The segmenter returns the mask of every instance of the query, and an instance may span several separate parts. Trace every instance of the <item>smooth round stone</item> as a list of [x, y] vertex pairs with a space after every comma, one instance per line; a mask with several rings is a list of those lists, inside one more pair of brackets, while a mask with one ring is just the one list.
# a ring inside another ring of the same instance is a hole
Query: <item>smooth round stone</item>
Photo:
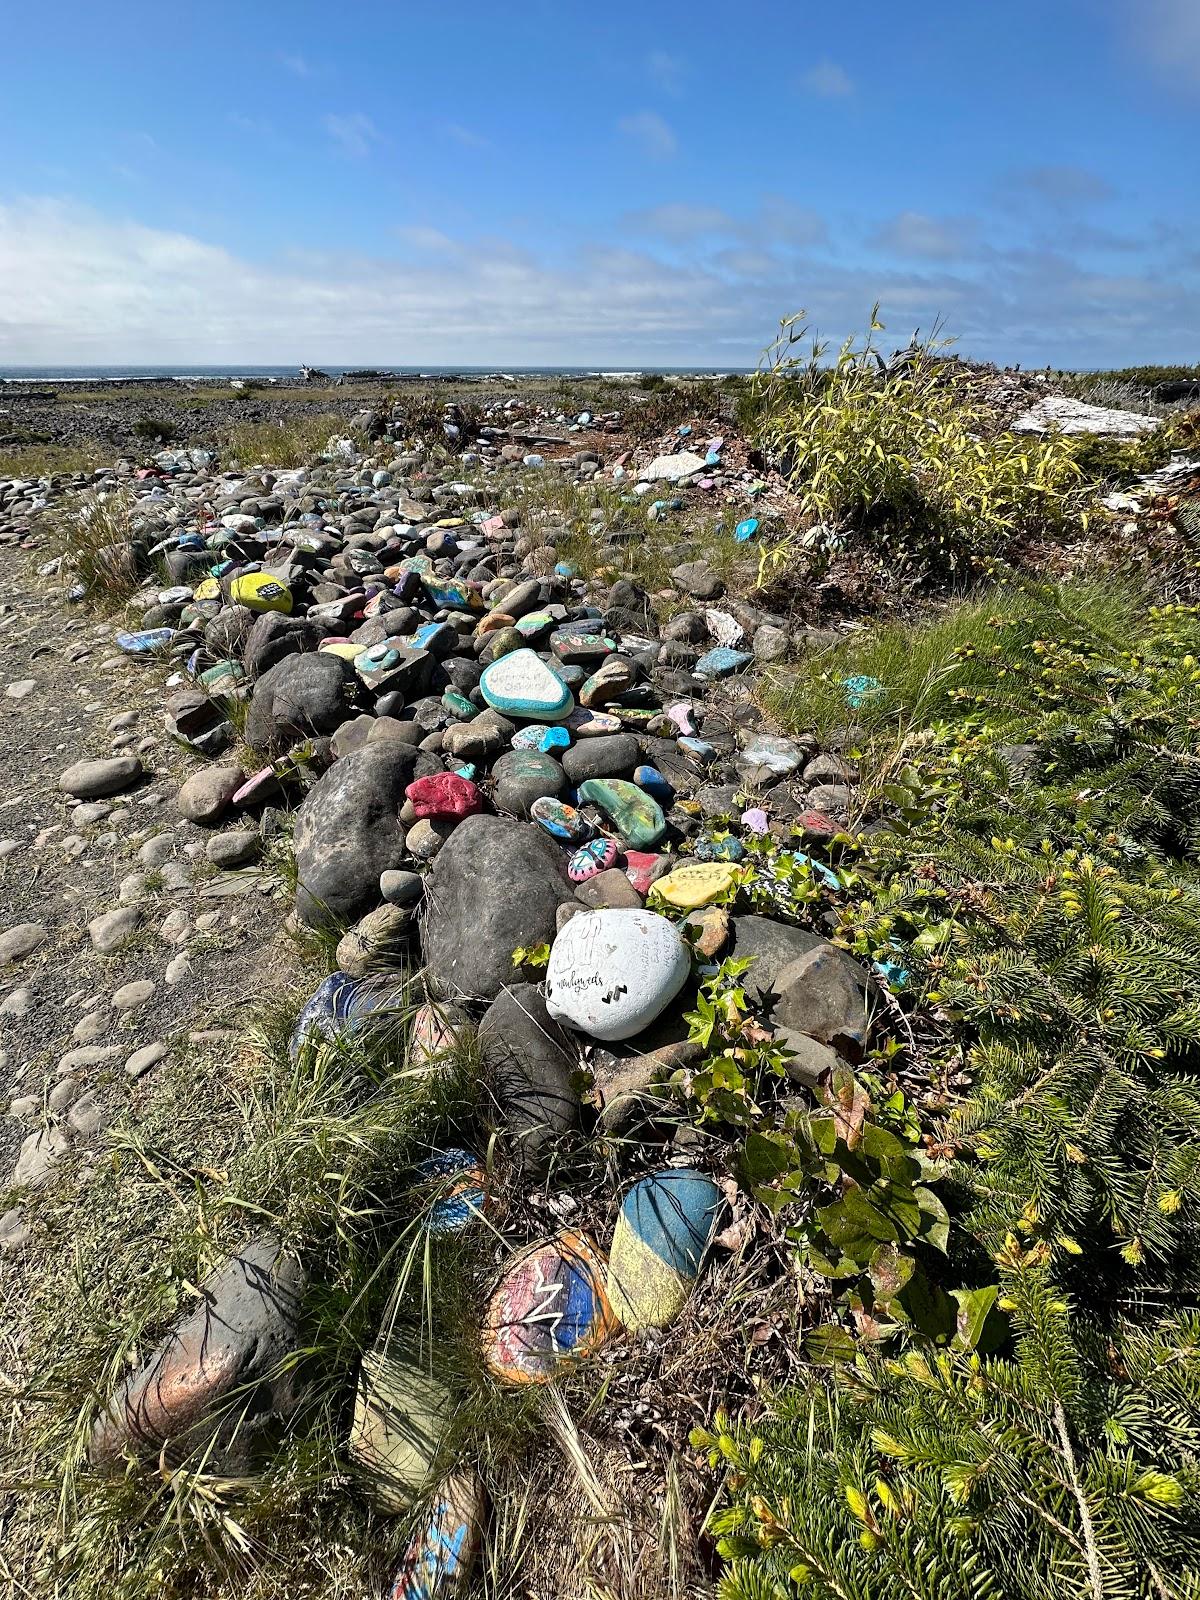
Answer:
[[551, 950], [546, 979], [546, 1004], [550, 1016], [592, 1037], [608, 1041], [631, 1038], [650, 1025], [679, 993], [690, 973], [689, 951], [675, 926], [663, 916], [641, 909], [605, 909], [574, 917], [558, 933]]
[[581, 741], [570, 749], [563, 758], [563, 769], [570, 781], [577, 785], [588, 780], [628, 776], [639, 762], [641, 753], [637, 738], [629, 732], [615, 735]]
[[548, 1243], [537, 1244], [520, 1253], [509, 1265], [489, 1301], [483, 1321], [483, 1337], [486, 1365], [503, 1382], [516, 1384], [546, 1382], [564, 1365], [594, 1351], [612, 1335], [616, 1328], [605, 1290], [605, 1259], [589, 1237], [565, 1231]]
[[536, 639], [552, 630], [559, 619], [547, 611], [537, 611], [521, 617], [516, 624], [516, 628], [524, 641]]
[[354, 658], [353, 665], [357, 672], [377, 672], [386, 670], [396, 665], [400, 658], [399, 650], [380, 643], [365, 650]]
[[681, 702], [666, 708], [666, 714], [681, 736], [693, 736], [697, 732], [694, 721], [692, 705], [687, 702]]
[[618, 734], [622, 731], [622, 724], [619, 718], [609, 713], [593, 711], [585, 707], [578, 707], [566, 718], [566, 726], [577, 739], [601, 737]]
[[118, 632], [115, 636], [116, 644], [124, 653], [134, 655], [152, 654], [168, 648], [174, 636], [175, 631], [167, 627], [130, 632]]
[[571, 735], [567, 728], [561, 725], [545, 726], [532, 724], [519, 730], [512, 740], [512, 750], [524, 750], [545, 753], [565, 750], [571, 746]]
[[738, 869], [729, 862], [681, 864], [653, 885], [653, 896], [679, 909], [692, 910], [709, 904], [727, 894], [739, 881]]
[[546, 795], [534, 801], [529, 810], [530, 818], [554, 838], [567, 843], [580, 843], [587, 839], [593, 830], [587, 819], [575, 808]]
[[531, 649], [521, 649], [506, 655], [488, 665], [480, 678], [480, 689], [487, 704], [503, 714], [525, 717], [529, 719], [553, 722], [565, 719], [575, 707], [571, 691], [554, 670]]
[[571, 688], [573, 692], [581, 686], [585, 680], [586, 674], [583, 668], [576, 664], [560, 664], [555, 668], [564, 682]]
[[482, 810], [482, 796], [474, 783], [451, 772], [431, 774], [417, 779], [406, 787], [405, 795], [413, 807], [416, 819], [431, 818], [443, 819], [460, 818], [475, 814]]
[[455, 1405], [451, 1393], [440, 1377], [428, 1371], [415, 1342], [400, 1336], [390, 1341], [387, 1322], [374, 1347], [363, 1356], [348, 1444], [349, 1457], [367, 1478], [369, 1495], [390, 1512], [403, 1512], [429, 1483]]
[[425, 1218], [426, 1232], [436, 1235], [460, 1232], [483, 1218], [486, 1201], [485, 1173], [477, 1157], [458, 1147], [434, 1153], [415, 1168], [418, 1180], [427, 1190], [431, 1202]]
[[662, 838], [666, 826], [663, 814], [657, 802], [635, 784], [619, 779], [589, 779], [579, 786], [578, 793], [581, 803], [596, 805], [609, 819], [627, 845], [635, 849], [646, 849], [653, 846]]
[[290, 589], [277, 579], [264, 572], [240, 574], [232, 580], [230, 587], [230, 597], [233, 603], [243, 605], [257, 613], [272, 611], [291, 613], [293, 603]]
[[643, 764], [636, 767], [632, 775], [633, 782], [651, 796], [661, 808], [668, 808], [675, 802], [676, 790], [658, 769], [650, 765]]
[[757, 836], [763, 836], [769, 832], [769, 818], [766, 811], [758, 807], [752, 807], [743, 812], [740, 820], [746, 829]]
[[413, 1535], [400, 1564], [389, 1583], [386, 1600], [451, 1600], [461, 1594], [469, 1581], [481, 1547], [485, 1495], [478, 1474], [468, 1469], [452, 1473], [439, 1484], [429, 1507]]
[[588, 842], [573, 854], [568, 863], [568, 878], [575, 883], [582, 883], [613, 867], [617, 861], [618, 851], [615, 841], [605, 838], [598, 838]]
[[388, 869], [381, 873], [379, 884], [380, 894], [386, 903], [403, 907], [414, 904], [420, 899], [423, 889], [423, 880], [420, 874], [399, 869]]
[[534, 803], [542, 798], [553, 799], [566, 787], [566, 779], [561, 767], [551, 756], [535, 750], [513, 750], [506, 753], [495, 762], [492, 775], [495, 782], [494, 801], [498, 810], [522, 817], [529, 817]]
[[621, 656], [615, 655], [610, 657], [583, 685], [579, 693], [580, 704], [589, 708], [600, 706], [619, 697], [633, 687], [637, 680], [638, 670], [634, 663]]
[[492, 662], [496, 661], [507, 655], [525, 648], [525, 641], [515, 627], [505, 627], [490, 635], [489, 655]]
[[706, 741], [697, 737], [684, 736], [677, 739], [677, 745], [680, 751], [687, 756], [696, 764], [703, 766], [710, 765], [716, 758], [717, 753], [714, 747]]
[[630, 1330], [667, 1326], [680, 1314], [702, 1269], [704, 1257], [723, 1206], [721, 1190], [704, 1174], [688, 1169], [666, 1169], [636, 1183], [623, 1202], [614, 1233], [609, 1266], [608, 1290], [611, 1306], [619, 1321]]
[[460, 721], [471, 721], [478, 713], [478, 708], [465, 696], [453, 689], [448, 689], [443, 693], [441, 702], [446, 711]]

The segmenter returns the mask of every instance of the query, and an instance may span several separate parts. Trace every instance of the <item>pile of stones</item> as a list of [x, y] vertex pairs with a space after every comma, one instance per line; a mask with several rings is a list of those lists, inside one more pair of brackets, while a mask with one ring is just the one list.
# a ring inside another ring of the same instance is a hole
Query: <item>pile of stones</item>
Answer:
[[[807, 641], [724, 588], [702, 560], [676, 566], [669, 614], [628, 579], [589, 586], [559, 556], [556, 525], [489, 510], [477, 489], [434, 471], [418, 450], [339, 471], [216, 474], [190, 457], [156, 473], [134, 509], [142, 535], [113, 559], [164, 562], [171, 585], [143, 590], [137, 626], [116, 636], [125, 654], [168, 663], [166, 727], [205, 761], [178, 793], [180, 812], [213, 831], [226, 865], [255, 852], [261, 828], [293, 806], [298, 921], [341, 930], [336, 970], [303, 1008], [292, 1047], [298, 1054], [359, 1027], [407, 983], [420, 986], [406, 1059], [429, 1070], [474, 1035], [515, 1171], [539, 1179], [573, 1141], [630, 1124], [661, 1081], [699, 1054], [682, 1019], [698, 982], [728, 956], [750, 962], [741, 982], [763, 1030], [788, 1052], [792, 1090], [820, 1088], [840, 1061], [864, 1055], [881, 980], [818, 934], [738, 904], [748, 849], [768, 840], [832, 878], [818, 857], [850, 813], [857, 772], [836, 750], [769, 731], [750, 691], [755, 668], [783, 663]], [[712, 1179], [668, 1152], [665, 1166], [628, 1190], [610, 1246], [566, 1230], [506, 1263], [480, 1323], [487, 1364], [501, 1383], [541, 1382], [617, 1335], [671, 1322], [700, 1274], [725, 1201]], [[201, 1301], [111, 1399], [91, 1439], [94, 1464], [116, 1470], [125, 1456], [182, 1458], [203, 1426], [218, 1468], [235, 1472], [298, 1401], [286, 1354], [298, 1336], [305, 1268], [264, 1234], [207, 1280]], [[387, 1330], [364, 1359], [349, 1450], [379, 1502], [397, 1511], [429, 1491], [454, 1398], [426, 1351], [401, 1348]], [[484, 1513], [479, 1477], [468, 1467], [440, 1483], [394, 1592], [436, 1592], [468, 1566]], [[434, 1232], [468, 1227], [487, 1209], [486, 1179], [473, 1152], [442, 1152], [430, 1177], [446, 1187], [426, 1216]], [[706, 467], [700, 456], [673, 471], [649, 462], [642, 482], [687, 482]], [[585, 450], [557, 469], [594, 477], [600, 455]], [[234, 761], [239, 738], [257, 760]]]

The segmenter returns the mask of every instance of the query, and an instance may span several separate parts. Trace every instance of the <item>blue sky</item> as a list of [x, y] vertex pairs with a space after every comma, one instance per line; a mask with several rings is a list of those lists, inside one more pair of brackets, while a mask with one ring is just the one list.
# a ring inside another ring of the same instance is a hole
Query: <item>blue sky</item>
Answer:
[[5, 91], [0, 98], [0, 363], [179, 362], [752, 365], [782, 316], [803, 308], [831, 339], [863, 326], [874, 299], [896, 340], [940, 316], [964, 353], [998, 360], [1088, 366], [1200, 358], [1200, 0], [842, 0], [842, 4], [542, 0], [327, 4], [262, 0], [170, 6], [62, 0], [54, 7], [10, 6], [4, 27]]

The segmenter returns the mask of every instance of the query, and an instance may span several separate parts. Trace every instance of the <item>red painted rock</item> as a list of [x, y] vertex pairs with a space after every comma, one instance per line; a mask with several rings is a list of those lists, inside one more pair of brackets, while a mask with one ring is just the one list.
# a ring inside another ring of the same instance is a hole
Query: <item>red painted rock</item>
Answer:
[[801, 831], [802, 837], [807, 840], [819, 840], [830, 839], [842, 829], [836, 819], [824, 812], [811, 809], [802, 812], [796, 819], [796, 825]]
[[647, 895], [653, 883], [666, 874], [670, 867], [670, 857], [661, 854], [631, 850], [625, 852], [625, 873], [631, 884], [643, 897]]
[[417, 819], [442, 819], [461, 818], [479, 813], [482, 809], [482, 798], [479, 790], [473, 782], [454, 773], [442, 772], [419, 778], [405, 789], [406, 798], [412, 803]]

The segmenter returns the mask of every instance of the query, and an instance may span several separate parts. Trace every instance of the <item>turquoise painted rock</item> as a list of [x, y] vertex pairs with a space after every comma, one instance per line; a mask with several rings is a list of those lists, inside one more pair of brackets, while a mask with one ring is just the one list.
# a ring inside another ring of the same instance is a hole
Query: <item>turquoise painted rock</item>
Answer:
[[454, 610], [482, 612], [485, 608], [481, 585], [469, 583], [464, 580], [448, 580], [444, 582], [434, 577], [422, 574], [422, 580], [429, 598], [436, 607]]
[[511, 652], [486, 667], [480, 679], [480, 689], [487, 704], [502, 714], [555, 723], [568, 717], [574, 707], [571, 691], [554, 670], [533, 650], [526, 648]]
[[704, 1258], [723, 1205], [722, 1193], [707, 1175], [688, 1169], [667, 1169], [637, 1182], [623, 1201], [610, 1252], [609, 1297], [615, 1316], [630, 1330], [667, 1326], [680, 1314], [702, 1269]]
[[531, 819], [554, 838], [567, 843], [581, 843], [589, 838], [593, 831], [590, 823], [577, 809], [552, 797], [546, 796], [534, 801], [529, 812]]
[[555, 627], [557, 620], [552, 614], [544, 611], [538, 611], [526, 615], [518, 620], [515, 625], [516, 630], [524, 641], [536, 640], [547, 634]]
[[640, 909], [602, 909], [575, 915], [556, 933], [546, 973], [546, 1003], [550, 1016], [598, 1040], [624, 1040], [642, 1032], [663, 1012], [687, 981], [691, 968], [689, 949], [673, 922], [657, 913]]
[[457, 691], [450, 688], [443, 693], [442, 706], [459, 721], [470, 721], [479, 713], [479, 709], [466, 697]]
[[114, 638], [119, 649], [126, 654], [139, 655], [152, 654], [168, 648], [174, 636], [174, 630], [167, 627], [131, 632], [118, 632]]
[[578, 796], [582, 803], [596, 805], [609, 819], [625, 843], [632, 848], [642, 850], [650, 849], [663, 837], [666, 825], [661, 808], [650, 795], [633, 783], [619, 779], [588, 779], [579, 787]]
[[744, 858], [746, 851], [741, 841], [731, 835], [723, 838], [715, 839], [701, 838], [696, 842], [693, 853], [696, 860], [700, 862], [738, 862]]
[[452, 1600], [463, 1592], [471, 1577], [481, 1546], [485, 1491], [478, 1476], [471, 1468], [452, 1473], [439, 1484], [428, 1510], [415, 1531], [388, 1589], [388, 1600]]
[[728, 676], [748, 666], [754, 659], [752, 653], [737, 650], [727, 646], [717, 646], [704, 654], [695, 664], [693, 670], [699, 676], [709, 678], [720, 678]]
[[559, 725], [548, 726], [530, 725], [518, 731], [511, 741], [511, 749], [550, 753], [564, 750], [571, 745], [571, 735], [566, 727]]

